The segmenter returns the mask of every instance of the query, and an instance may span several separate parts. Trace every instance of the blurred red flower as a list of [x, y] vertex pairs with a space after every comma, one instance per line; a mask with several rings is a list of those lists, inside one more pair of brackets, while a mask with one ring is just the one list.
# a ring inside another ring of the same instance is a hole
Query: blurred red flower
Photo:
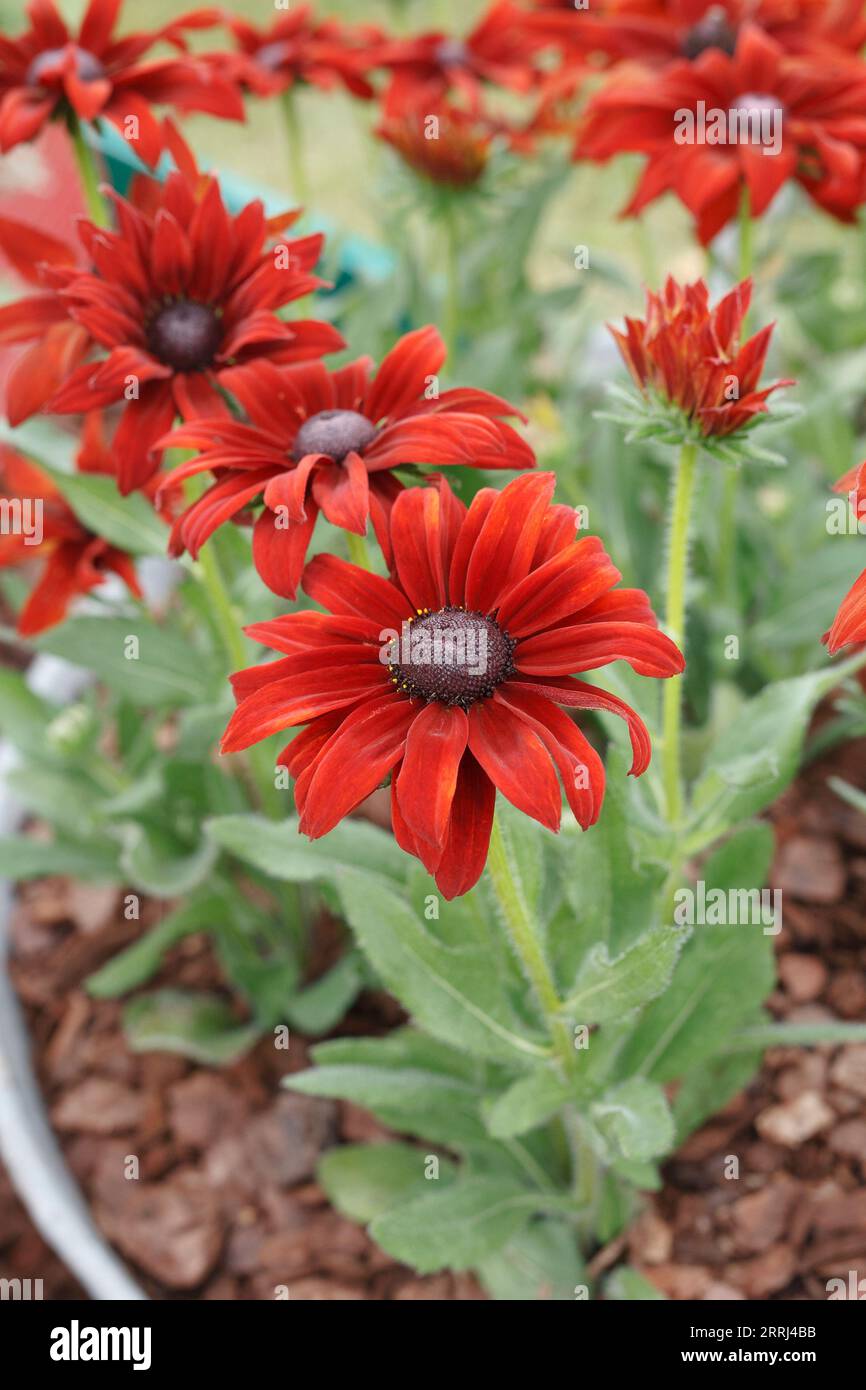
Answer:
[[375, 94], [365, 75], [377, 64], [378, 47], [383, 37], [380, 30], [372, 26], [346, 26], [333, 19], [321, 21], [314, 18], [311, 5], [301, 5], [281, 15], [269, 27], [259, 28], [240, 16], [230, 15], [226, 21], [237, 46], [237, 53], [210, 54], [210, 60], [218, 69], [258, 96], [268, 96], [286, 90], [299, 81], [328, 90], [340, 84], [358, 97], [369, 98]]
[[747, 279], [733, 289], [711, 310], [707, 285], [701, 279], [690, 285], [681, 285], [669, 276], [661, 294], [647, 291], [645, 319], [626, 318], [626, 332], [610, 329], [636, 384], [644, 394], [654, 393], [680, 408], [689, 420], [697, 423], [703, 436], [727, 436], [749, 424], [757, 415], [766, 412], [766, 400], [773, 391], [794, 384], [788, 379], [758, 390], [773, 327], [769, 324], [741, 345], [740, 336], [751, 298], [752, 282]]
[[[831, 628], [823, 635], [822, 640], [827, 646], [830, 654], [834, 654], [841, 648], [850, 644], [866, 642], [866, 570], [855, 582], [842, 602]], [[847, 496], [859, 522], [866, 517], [866, 461], [847, 472], [835, 485], [834, 492]]]
[[407, 107], [398, 113], [386, 115], [375, 133], [394, 148], [402, 160], [418, 174], [434, 183], [453, 188], [466, 188], [478, 182], [487, 167], [494, 130], [476, 114], [472, 114], [450, 105], [445, 105], [434, 115]]
[[307, 725], [277, 759], [293, 775], [301, 830], [314, 839], [327, 833], [391, 773], [394, 836], [405, 850], [421, 859], [447, 899], [473, 887], [485, 865], [497, 788], [515, 807], [556, 832], [563, 803], [557, 773], [571, 809], [583, 828], [595, 822], [601, 809], [605, 773], [598, 754], [560, 706], [611, 711], [627, 719], [633, 750], [633, 774], [644, 772], [651, 754], [648, 731], [633, 710], [618, 698], [571, 676], [623, 658], [642, 676], [669, 677], [684, 669], [680, 651], [658, 628], [647, 597], [641, 590], [613, 590], [621, 577], [596, 537], [576, 539], [576, 514], [568, 507], [552, 505], [553, 473], [524, 475], [501, 491], [482, 489], [467, 510], [443, 479], [400, 493], [391, 515], [393, 562], [390, 582], [329, 555], [316, 556], [304, 572], [304, 589], [329, 612], [298, 612], [250, 627], [249, 635], [285, 655], [279, 661], [239, 672], [232, 680], [239, 705], [224, 735], [223, 752], [234, 752], [293, 725]]
[[[161, 128], [152, 111], [152, 103], [168, 104], [185, 111], [194, 110], [234, 119], [243, 119], [243, 105], [237, 85], [220, 77], [203, 58], [190, 55], [141, 63], [141, 59], [157, 42], [168, 41], [184, 49], [184, 30], [212, 26], [219, 18], [218, 10], [196, 10], [154, 30], [115, 37], [114, 30], [122, 0], [91, 0], [76, 34], [70, 30], [51, 0], [31, 0], [26, 9], [31, 26], [15, 39], [0, 35], [0, 152], [32, 138], [55, 116], [70, 112], [83, 122], [105, 117], [121, 130], [147, 165], [155, 165], [162, 150]], [[129, 118], [138, 123], [134, 138], [130, 135]]]
[[389, 352], [372, 378], [370, 358], [359, 360], [333, 372], [317, 362], [282, 370], [262, 362], [257, 373], [230, 385], [252, 422], [249, 426], [229, 419], [194, 420], [161, 443], [203, 451], [165, 476], [168, 486], [200, 472], [212, 472], [217, 480], [176, 522], [170, 543], [174, 554], [187, 548], [194, 557], [215, 529], [247, 508], [261, 493], [265, 507], [254, 528], [253, 557], [260, 576], [275, 593], [294, 598], [319, 510], [332, 524], [363, 535], [370, 517], [384, 552], [389, 555], [388, 512], [403, 486], [390, 470], [414, 464], [451, 465], [513, 469], [534, 467], [534, 452], [500, 416], [520, 414], [509, 402], [470, 387], [438, 392], [437, 378], [447, 353], [439, 332], [431, 326], [406, 334]]
[[443, 99], [450, 95], [463, 97], [471, 110], [479, 110], [484, 83], [522, 92], [530, 91], [540, 74], [534, 56], [547, 42], [542, 34], [534, 37], [527, 23], [527, 12], [508, 0], [497, 0], [463, 40], [440, 31], [383, 43], [378, 50], [377, 65], [391, 71], [392, 77], [384, 97], [385, 116], [403, 113], [405, 109], [435, 112]]
[[[852, 221], [861, 198], [866, 150], [866, 65], [850, 61], [834, 66], [791, 56], [757, 27], [742, 26], [734, 55], [708, 48], [693, 62], [682, 60], [649, 77], [624, 70], [591, 99], [574, 157], [603, 161], [628, 150], [648, 155], [646, 169], [624, 215], [635, 215], [664, 192], [672, 191], [696, 218], [701, 242], [707, 243], [736, 215], [743, 185], [749, 189], [752, 214], [761, 216], [785, 182], [795, 179], [823, 209], [842, 220]], [[721, 113], [721, 125], [753, 123], [748, 138], [715, 144], [697, 127], [713, 113]], [[755, 139], [755, 131], [763, 118], [779, 134], [777, 149]]]
[[[791, 52], [819, 56], [831, 61], [845, 55], [856, 57], [866, 41], [866, 20], [862, 0], [609, 0], [601, 6], [593, 2], [590, 12], [576, 10], [572, 0], [538, 0], [544, 15], [536, 21], [551, 35], [586, 52], [602, 51], [611, 59], [631, 59], [656, 67], [680, 58], [695, 59], [710, 48], [733, 54], [741, 27], [751, 21]], [[551, 15], [548, 10], [567, 12]]]
[[[78, 226], [87, 261], [86, 268], [53, 263], [40, 271], [49, 291], [0, 308], [0, 341], [28, 341], [64, 326], [68, 336], [52, 346], [52, 368], [92, 349], [107, 356], [81, 362], [66, 376], [45, 407], [56, 413], [78, 413], [119, 403], [125, 405], [114, 443], [118, 483], [123, 493], [142, 486], [160, 466], [156, 444], [178, 417], [231, 416], [223, 394], [247, 384], [265, 358], [284, 363], [315, 357], [344, 346], [340, 333], [317, 320], [285, 322], [273, 312], [323, 283], [310, 273], [321, 253], [321, 234], [270, 245], [271, 234], [294, 223], [298, 211], [268, 220], [258, 200], [233, 217], [225, 210], [217, 179], [199, 175], [194, 165], [170, 176], [162, 187], [147, 180], [147, 211], [114, 194], [119, 230], [100, 229], [83, 219]], [[31, 412], [45, 388], [40, 375], [43, 355], [39, 349], [20, 366], [8, 401], [14, 424]], [[68, 333], [70, 324], [88, 336], [85, 345]]]
[[[35, 559], [45, 559], [42, 573], [19, 616], [16, 629], [22, 637], [31, 637], [65, 619], [72, 600], [104, 582], [108, 572], [117, 574], [136, 597], [142, 596], [131, 556], [92, 532], [80, 521], [52, 479], [46, 476], [38, 467], [7, 446], [0, 444], [0, 491], [10, 517], [16, 507], [26, 525], [7, 526], [0, 535], [0, 568], [11, 568]], [[86, 420], [77, 461], [78, 472], [113, 474], [113, 467], [102, 434], [102, 424], [96, 412]]]

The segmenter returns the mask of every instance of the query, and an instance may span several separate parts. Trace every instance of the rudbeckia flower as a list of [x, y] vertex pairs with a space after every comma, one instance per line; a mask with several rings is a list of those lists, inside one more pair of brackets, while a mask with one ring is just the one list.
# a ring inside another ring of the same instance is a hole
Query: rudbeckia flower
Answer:
[[527, 13], [508, 0], [497, 0], [465, 38], [460, 39], [439, 31], [384, 43], [378, 49], [377, 64], [393, 73], [384, 98], [385, 115], [399, 114], [406, 109], [435, 111], [442, 100], [450, 95], [463, 98], [471, 110], [479, 110], [484, 83], [520, 92], [529, 92], [537, 80], [540, 70], [535, 61], [535, 53], [547, 43], [543, 35], [534, 40], [527, 24]]
[[41, 408], [86, 354], [90, 340], [87, 331], [67, 317], [64, 305], [55, 293], [44, 287], [46, 267], [76, 265], [76, 251], [60, 238], [18, 220], [2, 216], [0, 220], [0, 251], [21, 278], [36, 289], [35, 293], [8, 305], [0, 306], [0, 346], [28, 342], [32, 345], [17, 358], [5, 384], [6, 407], [10, 421], [16, 424]]
[[[48, 325], [69, 322], [85, 332], [99, 360], [89, 358], [73, 369], [46, 406], [55, 413], [79, 413], [120, 403], [125, 405], [114, 443], [119, 487], [124, 493], [142, 486], [159, 468], [156, 444], [177, 419], [231, 414], [222, 393], [249, 383], [265, 358], [284, 363], [303, 360], [343, 347], [343, 338], [329, 325], [315, 321], [284, 321], [273, 312], [323, 283], [310, 273], [319, 256], [323, 238], [317, 235], [271, 244], [271, 235], [297, 220], [298, 211], [268, 221], [260, 202], [249, 203], [236, 217], [226, 211], [216, 179], [177, 172], [155, 193], [148, 213], [114, 194], [119, 229], [110, 232], [82, 219], [78, 230], [86, 255], [85, 268], [52, 264], [42, 271], [51, 293], [5, 306], [0, 313], [0, 333], [8, 341], [33, 339]], [[42, 388], [37, 380], [30, 389], [29, 376], [39, 368], [31, 359], [16, 383], [21, 394], [14, 419], [16, 424]]]
[[866, 40], [866, 18], [861, 0], [611, 0], [601, 10], [593, 3], [592, 13], [575, 12], [572, 0], [555, 0], [543, 9], [571, 10], [570, 21], [564, 15], [546, 16], [546, 31], [582, 48], [602, 50], [610, 59], [631, 59], [656, 67], [680, 58], [695, 59], [710, 48], [733, 54], [741, 26], [750, 21], [791, 52], [823, 57], [829, 61], [856, 56]]
[[633, 379], [645, 397], [656, 397], [680, 410], [688, 423], [702, 436], [728, 436], [745, 427], [767, 410], [766, 399], [776, 390], [794, 384], [791, 380], [779, 381], [768, 387], [758, 388], [774, 325], [765, 326], [741, 345], [740, 337], [751, 299], [752, 281], [746, 279], [710, 309], [708, 288], [702, 280], [682, 286], [669, 276], [661, 294], [647, 291], [645, 319], [627, 319], [625, 332], [610, 328]]
[[476, 115], [449, 105], [440, 109], [433, 118], [437, 123], [434, 134], [429, 127], [431, 116], [421, 110], [405, 109], [398, 114], [386, 115], [375, 133], [394, 148], [404, 163], [430, 182], [452, 188], [466, 188], [476, 184], [483, 175], [489, 161], [493, 130]]
[[275, 593], [293, 599], [319, 510], [332, 524], [363, 535], [371, 518], [382, 548], [388, 554], [387, 515], [402, 486], [391, 470], [413, 464], [452, 465], [513, 469], [534, 467], [533, 450], [501, 417], [520, 414], [508, 401], [469, 387], [438, 392], [437, 380], [447, 352], [439, 332], [432, 326], [407, 333], [388, 353], [373, 376], [371, 359], [361, 359], [331, 373], [319, 362], [280, 370], [263, 362], [255, 375], [229, 379], [229, 387], [244, 407], [252, 424], [229, 420], [196, 420], [161, 443], [203, 451], [165, 476], [167, 486], [200, 472], [213, 472], [217, 480], [175, 525], [170, 544], [174, 554], [186, 549], [194, 556], [217, 527], [246, 509], [261, 494], [265, 505], [253, 533], [253, 558], [261, 578]]
[[232, 680], [239, 705], [224, 735], [223, 751], [233, 753], [288, 727], [306, 726], [277, 759], [293, 775], [301, 830], [313, 839], [325, 835], [391, 774], [393, 828], [400, 846], [423, 862], [447, 899], [469, 891], [484, 869], [497, 789], [520, 810], [555, 832], [561, 823], [562, 793], [583, 828], [597, 820], [604, 792], [604, 770], [599, 756], [562, 707], [607, 710], [625, 718], [631, 735], [634, 775], [644, 771], [650, 759], [650, 736], [636, 713], [620, 699], [574, 676], [623, 658], [641, 675], [669, 678], [684, 669], [681, 653], [659, 629], [644, 592], [616, 589], [620, 575], [596, 537], [576, 538], [576, 516], [571, 508], [552, 505], [554, 474], [526, 474], [501, 490], [480, 490], [467, 511], [444, 480], [402, 492], [391, 513], [393, 571], [389, 581], [326, 554], [314, 558], [304, 571], [303, 588], [326, 612], [297, 612], [249, 628], [251, 637], [284, 654], [279, 661], [239, 672]]
[[[831, 627], [822, 637], [831, 655], [847, 645], [866, 642], [866, 570], [858, 578], [843, 600]], [[833, 490], [838, 494], [847, 495], [858, 519], [862, 520], [866, 514], [866, 462], [858, 465], [847, 473], [838, 481]]]
[[758, 28], [744, 24], [732, 56], [718, 48], [707, 49], [694, 61], [677, 61], [650, 77], [616, 76], [590, 101], [575, 157], [603, 161], [628, 150], [649, 156], [644, 173], [624, 215], [635, 215], [664, 192], [672, 191], [695, 217], [701, 241], [706, 244], [737, 214], [743, 186], [749, 190], [752, 215], [761, 216], [785, 183], [795, 179], [821, 208], [844, 221], [852, 221], [862, 196], [863, 168], [866, 157], [866, 64], [848, 62], [838, 65], [792, 57]]
[[208, 60], [254, 94], [265, 97], [284, 91], [298, 83], [307, 83], [328, 91], [340, 84], [357, 97], [370, 98], [375, 94], [365, 74], [377, 63], [377, 48], [382, 39], [382, 33], [372, 26], [345, 26], [333, 19], [321, 21], [314, 18], [310, 5], [292, 6], [291, 12], [282, 14], [266, 28], [258, 28], [240, 16], [228, 15], [225, 20], [238, 48], [235, 54], [212, 54]]
[[[42, 572], [17, 620], [17, 632], [23, 637], [31, 637], [63, 621], [73, 600], [103, 583], [109, 572], [118, 575], [136, 597], [142, 597], [132, 557], [88, 529], [78, 518], [53, 481], [36, 466], [8, 447], [0, 444], [0, 492], [9, 515], [18, 517], [18, 525], [5, 528], [0, 538], [0, 568], [12, 568], [33, 560], [45, 560]], [[109, 455], [104, 442], [98, 412], [86, 420], [77, 466], [80, 472], [113, 473]]]
[[17, 38], [0, 37], [0, 152], [32, 138], [55, 116], [71, 113], [84, 122], [104, 117], [128, 136], [130, 117], [138, 124], [134, 148], [146, 163], [155, 165], [162, 150], [161, 129], [151, 109], [153, 102], [234, 119], [243, 119], [243, 105], [237, 86], [220, 77], [202, 58], [189, 55], [141, 63], [142, 58], [155, 44], [166, 40], [182, 48], [184, 30], [211, 26], [219, 16], [212, 10], [194, 11], [152, 31], [132, 33], [120, 39], [113, 35], [122, 0], [91, 0], [76, 33], [70, 30], [51, 0], [30, 0], [27, 10], [31, 26]]

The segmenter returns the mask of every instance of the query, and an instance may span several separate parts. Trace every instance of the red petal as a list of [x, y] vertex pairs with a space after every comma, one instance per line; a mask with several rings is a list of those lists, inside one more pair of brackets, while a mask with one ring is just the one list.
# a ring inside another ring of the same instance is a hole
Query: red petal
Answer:
[[500, 791], [520, 810], [554, 831], [558, 830], [561, 817], [561, 796], [557, 779], [549, 754], [538, 736], [495, 694], [491, 699], [474, 705], [469, 713], [469, 746], [476, 759]]
[[445, 848], [435, 873], [437, 885], [445, 898], [450, 900], [467, 892], [477, 883], [485, 866], [495, 807], [495, 786], [468, 751], [461, 760]]
[[460, 762], [467, 745], [469, 734], [469, 723], [463, 709], [449, 707], [433, 702], [421, 711], [413, 723], [407, 739], [405, 755], [397, 783], [397, 798], [404, 818], [411, 831], [434, 846], [441, 847], [446, 835]]
[[303, 588], [312, 599], [334, 614], [353, 614], [376, 621], [382, 626], [400, 631], [403, 621], [412, 614], [412, 607], [407, 598], [390, 582], [331, 555], [318, 555], [308, 564], [302, 578]]
[[306, 520], [282, 525], [280, 516], [265, 508], [256, 522], [253, 531], [253, 560], [258, 574], [271, 591], [287, 599], [294, 599], [303, 573], [307, 550], [318, 515], [318, 510], [313, 502], [308, 502]]
[[508, 484], [491, 507], [472, 552], [466, 574], [465, 599], [467, 607], [489, 613], [495, 609], [500, 598], [529, 573], [543, 521], [555, 484], [555, 474], [549, 473], [524, 475]]
[[423, 398], [432, 378], [437, 376], [445, 360], [446, 347], [436, 327], [428, 326], [405, 334], [382, 361], [373, 384], [368, 393], [364, 411], [372, 421], [398, 418], [411, 403]]
[[409, 729], [417, 714], [417, 706], [400, 696], [372, 699], [351, 713], [314, 763], [314, 771], [306, 790], [300, 829], [312, 838], [317, 838], [325, 834], [374, 790], [401, 758]]

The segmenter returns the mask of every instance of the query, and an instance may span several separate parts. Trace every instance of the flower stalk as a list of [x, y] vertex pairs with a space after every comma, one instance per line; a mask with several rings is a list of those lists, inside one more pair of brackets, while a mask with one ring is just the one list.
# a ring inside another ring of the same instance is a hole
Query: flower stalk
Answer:
[[[697, 466], [697, 444], [688, 442], [681, 446], [673, 489], [669, 537], [665, 624], [667, 633], [683, 652], [685, 643], [686, 597], [690, 521]], [[663, 694], [663, 780], [668, 821], [674, 826], [680, 823], [683, 807], [681, 753], [682, 676], [673, 676], [665, 682]]]
[[82, 125], [77, 116], [73, 113], [70, 118], [69, 124], [70, 134], [81, 186], [90, 220], [99, 227], [107, 227], [112, 224], [106, 204], [100, 192], [100, 175], [93, 149], [86, 140]]

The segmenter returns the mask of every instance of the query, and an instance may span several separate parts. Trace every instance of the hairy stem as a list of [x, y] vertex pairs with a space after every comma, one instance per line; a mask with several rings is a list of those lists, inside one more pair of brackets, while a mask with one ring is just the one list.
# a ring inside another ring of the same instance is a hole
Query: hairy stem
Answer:
[[288, 160], [292, 194], [300, 205], [307, 206], [309, 190], [303, 156], [303, 136], [295, 89], [291, 86], [283, 91], [280, 98], [283, 112], [288, 148]]
[[70, 119], [69, 128], [81, 185], [89, 217], [99, 227], [110, 227], [111, 220], [107, 206], [99, 190], [100, 176], [94, 152], [85, 139], [82, 127], [77, 117], [73, 114]]
[[[666, 598], [666, 631], [683, 652], [685, 644], [686, 595], [690, 520], [697, 465], [697, 444], [685, 442], [681, 449], [674, 482], [668, 543], [668, 564]], [[673, 826], [678, 825], [682, 816], [681, 721], [683, 676], [675, 676], [665, 681], [663, 695], [663, 777], [668, 821]]]

